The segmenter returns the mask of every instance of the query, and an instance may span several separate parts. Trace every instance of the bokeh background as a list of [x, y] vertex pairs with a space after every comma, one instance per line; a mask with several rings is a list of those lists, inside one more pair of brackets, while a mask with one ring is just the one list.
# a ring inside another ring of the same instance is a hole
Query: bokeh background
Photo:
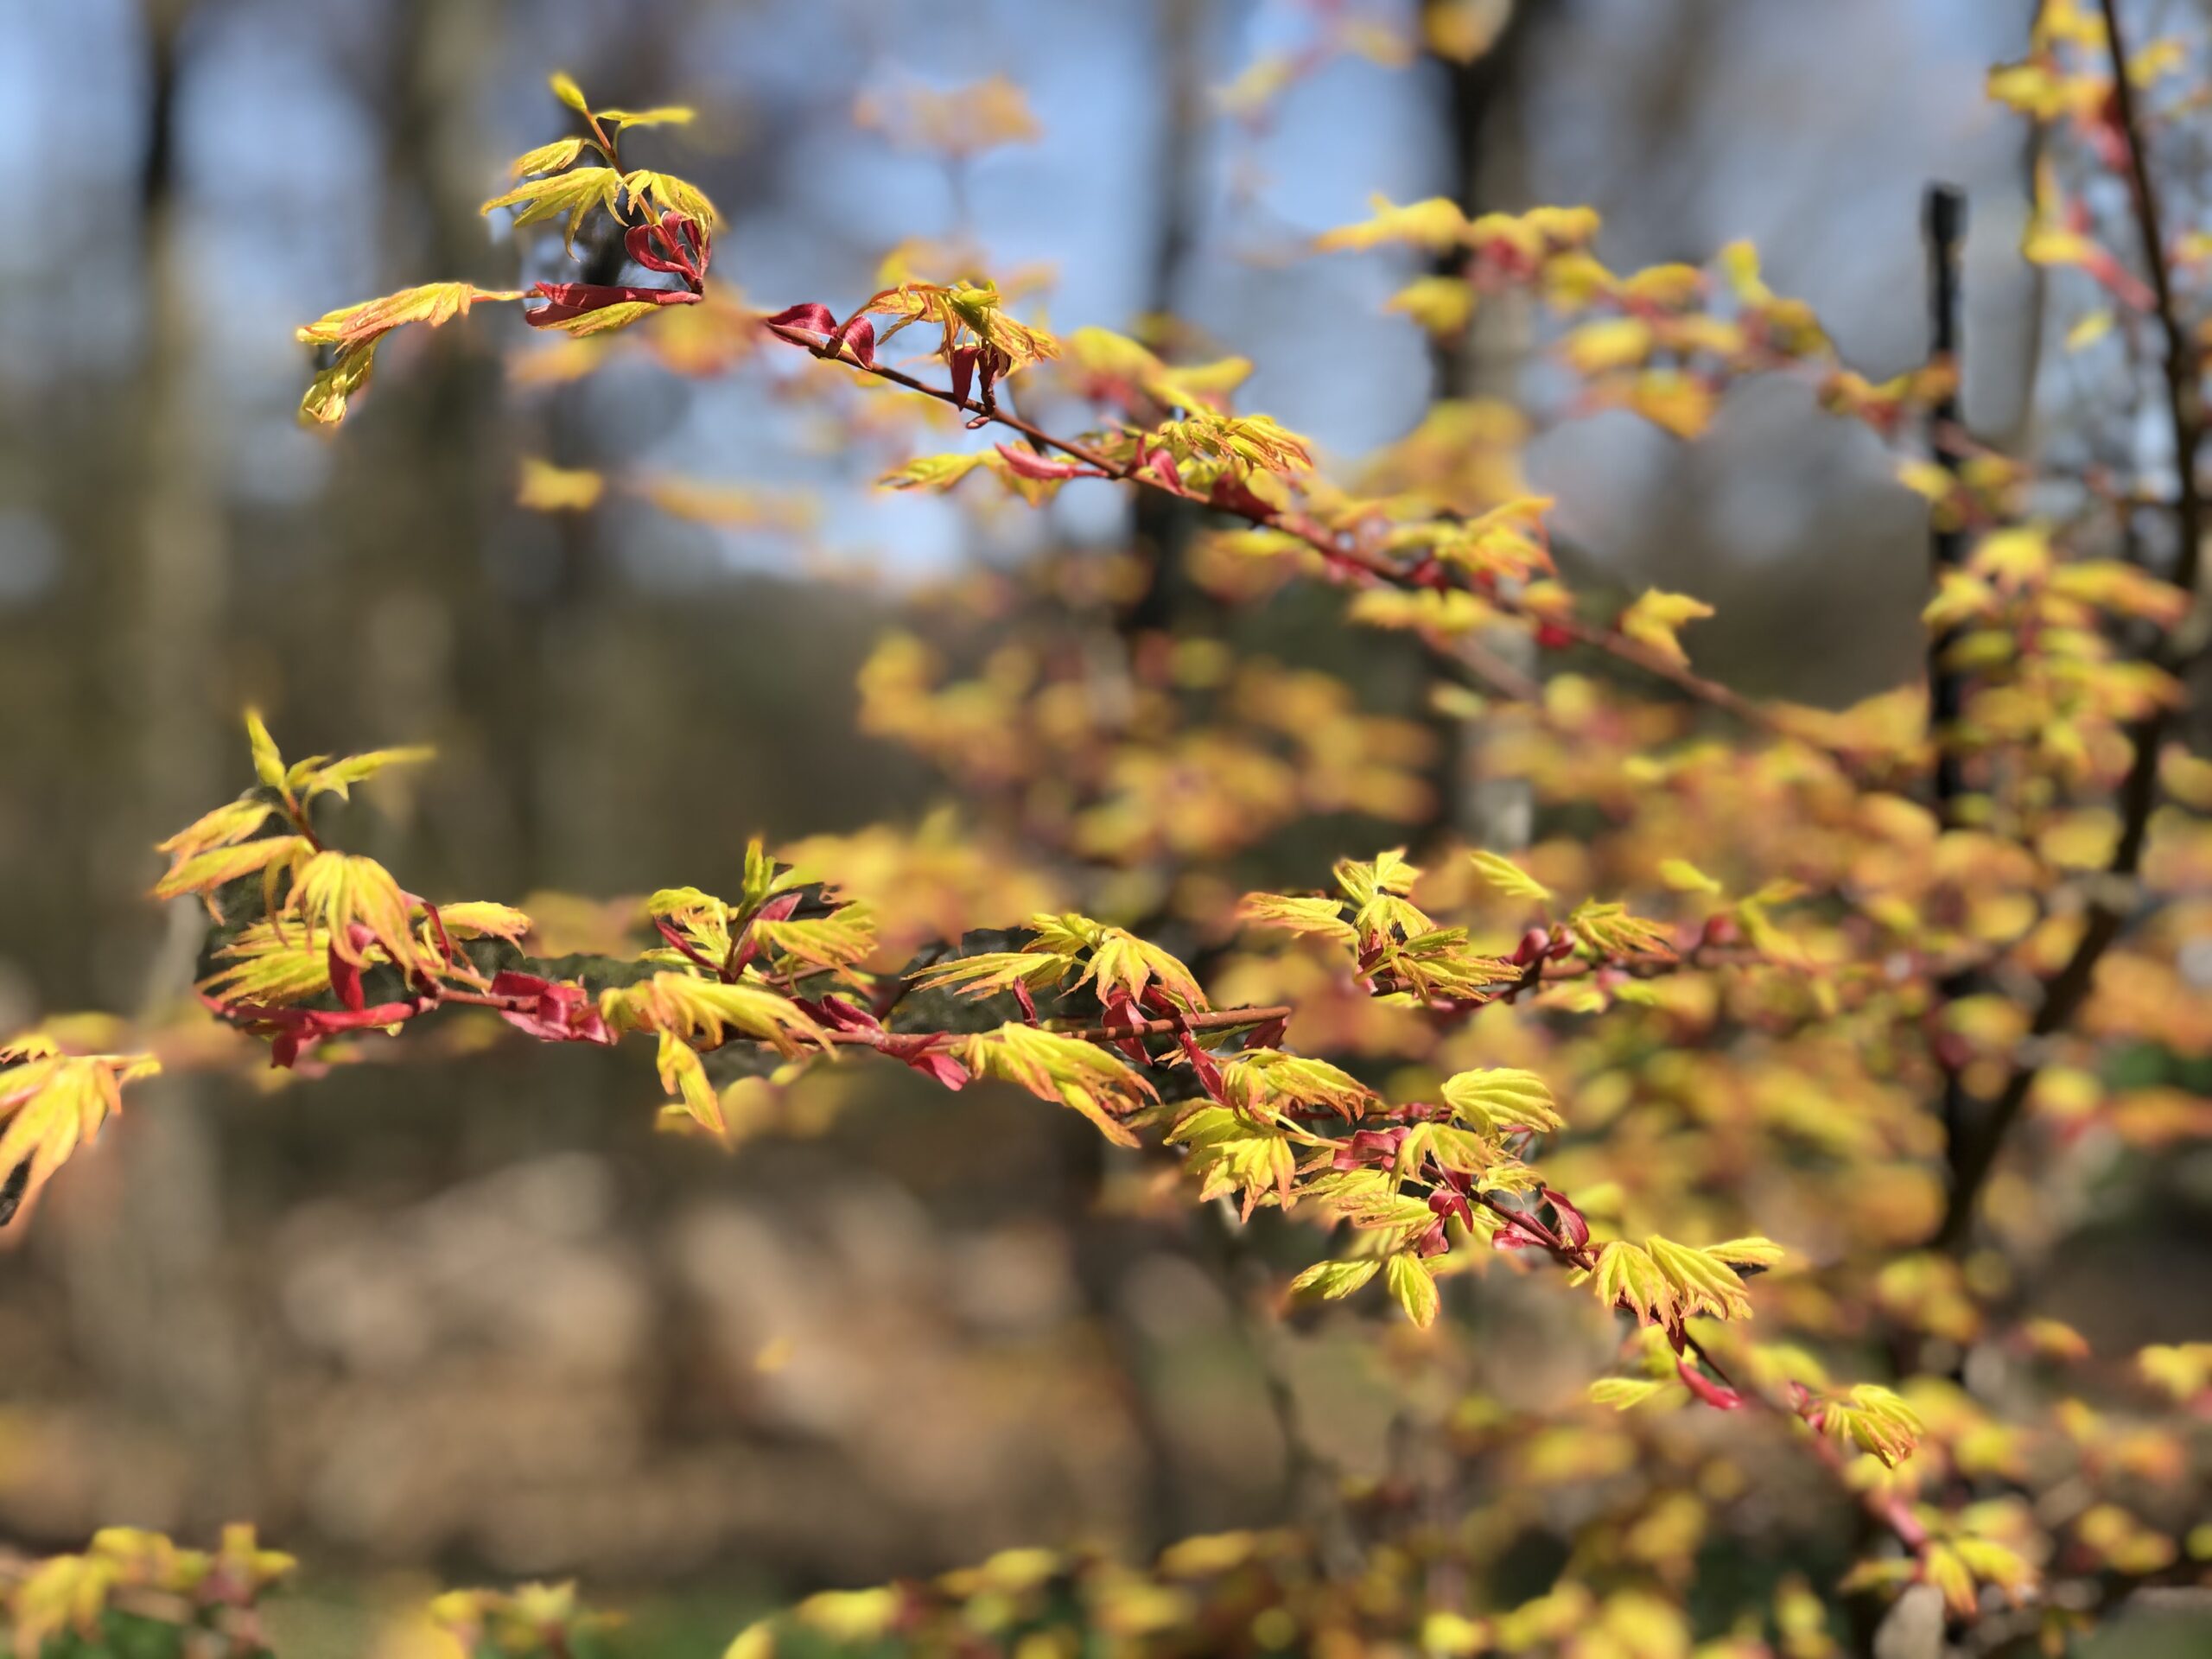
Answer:
[[[356, 809], [357, 841], [428, 891], [501, 899], [731, 884], [747, 842], [918, 820], [942, 788], [912, 758], [856, 730], [854, 671], [914, 592], [1053, 546], [1112, 547], [1132, 533], [1118, 493], [1071, 490], [1047, 513], [980, 515], [868, 487], [888, 455], [808, 440], [762, 357], [694, 379], [640, 359], [573, 383], [532, 376], [511, 315], [387, 346], [378, 384], [337, 440], [294, 423], [308, 364], [292, 327], [339, 304], [437, 276], [507, 287], [524, 253], [476, 212], [513, 154], [566, 130], [544, 77], [569, 68], [601, 103], [696, 105], [695, 126], [635, 141], [721, 206], [715, 274], [763, 307], [861, 298], [887, 249], [912, 235], [972, 240], [999, 270], [1040, 266], [1055, 326], [1177, 313], [1197, 338], [1260, 363], [1245, 394], [1345, 466], [1414, 426], [1439, 388], [1556, 397], [1510, 337], [1445, 365], [1382, 303], [1409, 272], [1392, 256], [1311, 257], [1313, 234], [1363, 214], [1369, 193], [1597, 206], [1610, 264], [1692, 259], [1750, 236], [1776, 289], [1810, 300], [1853, 364], [1878, 377], [1924, 352], [1920, 196], [1937, 179], [1968, 192], [1967, 419], [2000, 443], [2030, 432], [2043, 298], [2016, 258], [2031, 158], [1980, 80], [2024, 41], [2028, 0], [1522, 0], [1472, 68], [1344, 41], [1416, 39], [1408, 4], [1365, 0], [10, 0], [0, 31], [0, 150], [13, 158], [14, 230], [0, 240], [0, 1028], [75, 1007], [155, 1011], [190, 969], [195, 921], [151, 905], [152, 842], [244, 780], [238, 709], [257, 701], [295, 753], [428, 740], [441, 763]], [[375, 1607], [438, 1577], [576, 1574], [673, 1628], [726, 1637], [741, 1605], [969, 1560], [1009, 1542], [1097, 1537], [1130, 1548], [1278, 1512], [1282, 1464], [1255, 1361], [1202, 1241], [1099, 1212], [1089, 1131], [1026, 1100], [873, 1078], [730, 1159], [653, 1133], [654, 1086], [633, 1058], [502, 1045], [448, 1065], [363, 1065], [303, 1090], [227, 1074], [164, 1079], [0, 1248], [0, 1536], [56, 1548], [109, 1521], [193, 1529], [247, 1514], [318, 1571], [284, 1615], [302, 1650], [356, 1650]], [[1870, 436], [1783, 385], [1748, 388], [1694, 448], [1619, 414], [1553, 424], [1529, 454], [1584, 581], [1689, 590], [1721, 607], [1697, 637], [1700, 666], [1749, 690], [1835, 705], [1910, 677], [1919, 652], [1925, 517]], [[856, 105], [997, 76], [1026, 93], [1037, 135], [952, 166], [855, 118]], [[523, 457], [613, 471], [658, 469], [798, 509], [707, 524], [626, 498], [554, 517], [515, 504]], [[1353, 1466], [1376, 1452], [1366, 1360], [1314, 1344], [1300, 1363]], [[2144, 1340], [2092, 1272], [2070, 1316]]]

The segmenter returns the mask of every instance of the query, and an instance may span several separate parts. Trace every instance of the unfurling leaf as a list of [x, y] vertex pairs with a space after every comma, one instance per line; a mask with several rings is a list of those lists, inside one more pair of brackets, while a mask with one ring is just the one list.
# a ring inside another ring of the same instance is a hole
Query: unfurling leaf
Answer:
[[950, 489], [987, 462], [989, 451], [917, 457], [881, 476], [878, 481], [883, 486], [894, 489], [918, 489], [941, 493]]
[[213, 892], [229, 882], [307, 855], [312, 847], [302, 836], [277, 836], [214, 849], [177, 861], [152, 890], [153, 897], [167, 899], [194, 893], [207, 898], [212, 910]]
[[497, 903], [474, 901], [438, 906], [438, 918], [448, 934], [458, 938], [499, 938], [515, 943], [529, 933], [533, 925], [531, 917], [518, 909]]
[[641, 169], [625, 174], [620, 183], [633, 204], [646, 203], [662, 213], [671, 213], [696, 222], [710, 231], [720, 224], [718, 211], [702, 191], [689, 181], [665, 173]]
[[383, 336], [398, 327], [418, 321], [435, 327], [467, 313], [477, 301], [508, 302], [521, 299], [521, 292], [486, 290], [462, 281], [424, 284], [328, 313], [295, 331], [299, 341], [334, 347], [334, 360], [317, 373], [300, 407], [302, 422], [334, 425], [344, 417], [350, 396], [367, 385], [373, 367], [373, 354]]
[[466, 314], [479, 301], [506, 302], [521, 298], [520, 292], [485, 290], [465, 282], [442, 282], [406, 289], [389, 296], [334, 310], [296, 330], [296, 337], [302, 342], [353, 347], [371, 344], [396, 327], [417, 321], [435, 327]]
[[286, 770], [280, 752], [258, 711], [250, 709], [245, 716], [252, 763], [258, 780], [265, 785], [274, 788], [282, 787]]
[[353, 785], [368, 780], [391, 766], [426, 763], [435, 758], [435, 751], [426, 746], [412, 746], [367, 752], [332, 760], [318, 756], [296, 764], [285, 772], [283, 786], [302, 804], [325, 794], [334, 794], [341, 799], [349, 799]]
[[688, 124], [696, 118], [696, 111], [689, 106], [664, 105], [635, 111], [620, 109], [604, 109], [594, 112], [601, 124], [617, 130], [642, 127]]
[[1110, 1002], [1117, 995], [1138, 1003], [1154, 988], [1176, 1007], [1186, 1013], [1203, 1012], [1208, 1006], [1203, 991], [1185, 964], [1160, 947], [1117, 927], [1101, 928], [1078, 983], [1093, 982], [1102, 1000]]
[[580, 113], [590, 115], [589, 106], [577, 82], [564, 72], [556, 72], [549, 77], [549, 87], [556, 97], [563, 104]]
[[719, 1099], [696, 1051], [671, 1031], [664, 1030], [659, 1034], [657, 1058], [658, 1073], [664, 1088], [680, 1099], [684, 1111], [702, 1128], [717, 1137], [727, 1135], [728, 1127]]

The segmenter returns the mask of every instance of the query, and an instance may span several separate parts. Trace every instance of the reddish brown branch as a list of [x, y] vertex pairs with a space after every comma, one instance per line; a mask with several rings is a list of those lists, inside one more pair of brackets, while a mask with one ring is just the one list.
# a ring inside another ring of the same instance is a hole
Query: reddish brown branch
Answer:
[[[769, 324], [777, 336], [814, 353], [1018, 432], [1038, 446], [1058, 450], [1107, 478], [1156, 491], [1292, 536], [1321, 556], [1333, 569], [1351, 569], [1371, 582], [1412, 590], [1417, 587], [1409, 570], [1350, 539], [1339, 537], [1301, 514], [1212, 498], [1132, 462], [1117, 462], [1078, 441], [1056, 436], [1001, 407], [957, 394], [889, 365], [859, 360], [842, 340], [787, 324]], [[1487, 591], [1478, 595], [1491, 607], [1517, 620], [1554, 632], [1562, 641], [1589, 647], [1675, 687], [1685, 696], [1773, 735], [1822, 747], [1774, 712], [1689, 668], [1687, 664], [1614, 630], [1529, 604], [1517, 595]], [[1856, 778], [1859, 768], [1845, 756], [1826, 750]]]

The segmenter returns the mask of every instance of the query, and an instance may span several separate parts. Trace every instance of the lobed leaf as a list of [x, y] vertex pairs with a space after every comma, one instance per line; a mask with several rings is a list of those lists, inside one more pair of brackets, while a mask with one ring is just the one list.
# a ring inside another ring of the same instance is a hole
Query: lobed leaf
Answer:
[[1613, 1241], [1601, 1247], [1590, 1281], [1600, 1303], [1608, 1307], [1626, 1307], [1646, 1325], [1673, 1321], [1676, 1314], [1676, 1302], [1669, 1279], [1654, 1259], [1642, 1249], [1625, 1242]]
[[1564, 1127], [1548, 1084], [1535, 1072], [1512, 1068], [1493, 1068], [1460, 1072], [1446, 1080], [1440, 1090], [1444, 1100], [1469, 1126], [1497, 1135], [1518, 1129], [1556, 1130]]
[[0, 1172], [27, 1171], [7, 1205], [8, 1218], [21, 1204], [31, 1203], [51, 1177], [76, 1151], [93, 1139], [108, 1116], [121, 1110], [121, 1091], [126, 1084], [158, 1074], [161, 1062], [150, 1054], [73, 1056], [61, 1053], [50, 1041], [35, 1035], [13, 1040], [0, 1053]]
[[1339, 1300], [1352, 1294], [1370, 1281], [1383, 1264], [1379, 1257], [1364, 1259], [1323, 1261], [1301, 1272], [1289, 1284], [1290, 1294], [1322, 1300]]
[[585, 215], [595, 207], [616, 216], [624, 182], [622, 175], [611, 167], [595, 166], [573, 168], [560, 174], [524, 181], [505, 193], [485, 200], [479, 211], [486, 215], [505, 207], [514, 210], [513, 226], [518, 229], [556, 218], [564, 219], [564, 245], [572, 249]]
[[1552, 893], [1503, 855], [1484, 850], [1472, 850], [1468, 855], [1478, 877], [1486, 884], [1507, 896], [1547, 905], [1553, 899]]
[[1110, 1141], [1134, 1147], [1137, 1138], [1121, 1120], [1158, 1097], [1150, 1083], [1109, 1053], [1080, 1039], [1018, 1023], [1007, 1023], [993, 1032], [971, 1036], [950, 1046], [948, 1051], [973, 1074], [1015, 1083], [1043, 1100], [1061, 1102], [1090, 1120]]
[[1344, 918], [1341, 901], [1331, 898], [1288, 896], [1268, 893], [1246, 893], [1239, 906], [1239, 918], [1255, 925], [1276, 928], [1300, 935], [1319, 935], [1349, 947], [1357, 944], [1357, 934]]
[[1422, 1257], [1405, 1249], [1389, 1255], [1385, 1262], [1386, 1286], [1415, 1326], [1426, 1330], [1434, 1324], [1441, 1305], [1433, 1274]]
[[1672, 1287], [1680, 1317], [1688, 1318], [1706, 1312], [1720, 1319], [1751, 1318], [1751, 1301], [1740, 1278], [1728, 1264], [1714, 1255], [1654, 1236], [1646, 1240], [1644, 1248]]

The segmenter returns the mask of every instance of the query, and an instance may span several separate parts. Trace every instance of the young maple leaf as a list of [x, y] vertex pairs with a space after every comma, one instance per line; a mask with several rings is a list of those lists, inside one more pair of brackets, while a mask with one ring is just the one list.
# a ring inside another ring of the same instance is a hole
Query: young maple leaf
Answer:
[[373, 859], [327, 849], [311, 855], [297, 869], [283, 909], [285, 914], [306, 918], [328, 934], [330, 949], [335, 957], [357, 968], [365, 964], [364, 943], [355, 931], [357, 925], [394, 963], [411, 972], [425, 963], [409, 926], [410, 902], [390, 872]]
[[1222, 1065], [1223, 1094], [1228, 1101], [1251, 1117], [1265, 1122], [1293, 1106], [1317, 1107], [1339, 1114], [1349, 1121], [1361, 1116], [1379, 1099], [1375, 1091], [1328, 1062], [1266, 1048], [1246, 1049]]
[[48, 1180], [80, 1147], [92, 1141], [108, 1116], [120, 1111], [123, 1086], [160, 1072], [160, 1062], [153, 1055], [66, 1055], [48, 1039], [33, 1033], [0, 1046], [0, 1171], [9, 1172], [2, 1224], [22, 1205], [34, 1201]]
[[1549, 1085], [1535, 1072], [1512, 1068], [1491, 1068], [1459, 1073], [1442, 1084], [1442, 1098], [1471, 1128], [1495, 1135], [1518, 1130], [1554, 1131], [1564, 1127]]
[[487, 215], [502, 207], [514, 208], [513, 226], [518, 229], [549, 219], [563, 219], [563, 247], [571, 252], [586, 216], [595, 207], [618, 216], [624, 183], [623, 175], [612, 167], [574, 168], [558, 174], [529, 179], [480, 204], [480, 213]]
[[1751, 1318], [1751, 1306], [1741, 1280], [1730, 1265], [1714, 1255], [1654, 1236], [1646, 1240], [1644, 1249], [1673, 1287], [1681, 1318], [1707, 1313], [1719, 1319]]
[[1668, 1277], [1650, 1255], [1634, 1244], [1617, 1240], [1602, 1246], [1590, 1281], [1599, 1301], [1607, 1307], [1626, 1307], [1646, 1324], [1672, 1323], [1677, 1317], [1677, 1303]]
[[1205, 995], [1188, 968], [1179, 959], [1159, 946], [1119, 928], [1101, 928], [1079, 982], [1093, 982], [1103, 1001], [1111, 1004], [1119, 998], [1140, 1003], [1154, 986], [1177, 1007], [1189, 1014], [1207, 1008]]
[[1088, 1119], [1116, 1145], [1137, 1146], [1136, 1137], [1120, 1120], [1157, 1098], [1156, 1092], [1145, 1078], [1105, 1051], [1078, 1038], [1011, 1021], [993, 1032], [977, 1034], [950, 1046], [949, 1052], [973, 1074], [1015, 1083], [1043, 1100], [1061, 1102]]
[[1686, 664], [1688, 659], [1675, 634], [1687, 622], [1715, 615], [1714, 607], [1690, 596], [1649, 588], [1622, 613], [1617, 625], [1619, 632], [1676, 664]]
[[1205, 1106], [1186, 1115], [1165, 1138], [1168, 1144], [1188, 1147], [1187, 1168], [1202, 1181], [1198, 1200], [1204, 1204], [1225, 1194], [1242, 1193], [1242, 1217], [1248, 1221], [1255, 1206], [1274, 1203], [1287, 1210], [1293, 1205], [1296, 1159], [1288, 1135], [1223, 1106]]
[[741, 1037], [767, 1043], [788, 1057], [805, 1046], [827, 1047], [829, 1039], [819, 1025], [791, 1000], [756, 982], [727, 983], [665, 970], [639, 984], [607, 989], [601, 995], [601, 1014], [614, 1030], [649, 1030], [674, 1034], [697, 1046], [721, 1046], [733, 1031]]
[[1370, 197], [1370, 216], [1368, 219], [1333, 229], [1315, 238], [1317, 251], [1363, 250], [1390, 243], [1408, 244], [1434, 254], [1461, 245], [1469, 234], [1471, 224], [1458, 203], [1446, 197], [1434, 197], [1401, 206], [1379, 194]]
[[521, 292], [480, 289], [466, 282], [442, 282], [407, 288], [394, 294], [334, 310], [295, 331], [300, 342], [334, 347], [333, 361], [317, 373], [300, 407], [302, 423], [334, 425], [344, 418], [350, 396], [365, 386], [371, 378], [374, 352], [385, 335], [400, 327], [417, 321], [435, 327], [457, 316], [464, 316], [477, 301], [508, 302], [521, 299]]

